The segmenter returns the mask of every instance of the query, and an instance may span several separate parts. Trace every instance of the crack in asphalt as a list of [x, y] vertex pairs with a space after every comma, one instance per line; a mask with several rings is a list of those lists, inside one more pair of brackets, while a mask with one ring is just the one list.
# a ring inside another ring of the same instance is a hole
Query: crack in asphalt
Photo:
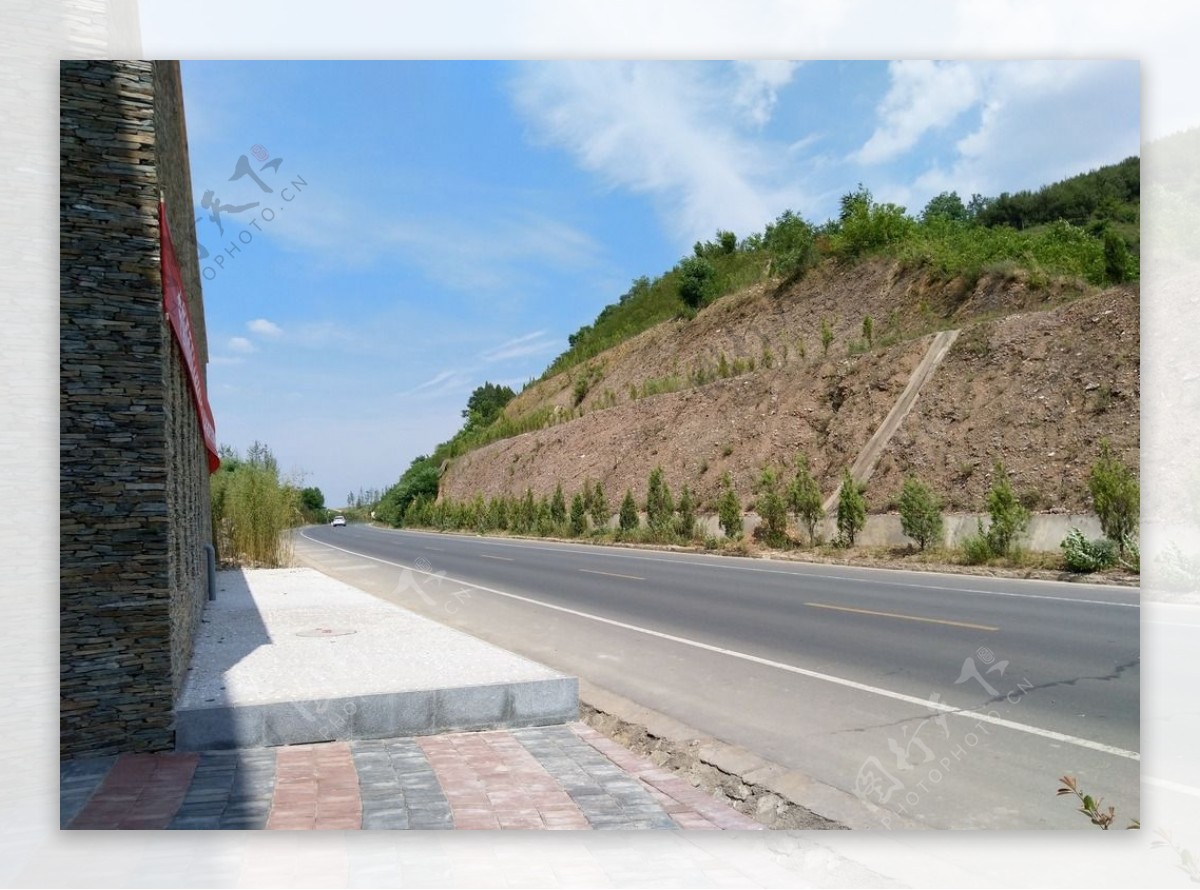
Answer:
[[[1083, 676], [1070, 679], [1056, 680], [1031, 686], [1017, 687], [1023, 691], [1022, 697], [1029, 693], [1059, 686], [1073, 686], [1080, 681], [1091, 681], [1106, 682], [1120, 679], [1125, 672], [1139, 665], [1140, 661], [1140, 655], [1124, 663], [1116, 665], [1110, 674], [1098, 676]], [[1011, 689], [1008, 693], [998, 694], [986, 700], [983, 704], [987, 705], [1006, 700], [1007, 695], [1011, 694]]]
[[[915, 722], [979, 710], [993, 704], [1006, 701], [1014, 690], [985, 699], [977, 705], [970, 705], [943, 711], [939, 710], [886, 722], [837, 730], [832, 735], [848, 733], [861, 733], [874, 730], [894, 728]], [[1105, 675], [1076, 677], [1071, 679], [1057, 680], [1031, 686], [1020, 686], [1016, 688], [1022, 692], [1022, 698], [1031, 692], [1043, 690], [1059, 686], [1072, 686], [1081, 681], [1095, 681], [1104, 682], [1120, 679], [1124, 673], [1140, 664], [1140, 656], [1121, 664], [1116, 665], [1110, 673]]]

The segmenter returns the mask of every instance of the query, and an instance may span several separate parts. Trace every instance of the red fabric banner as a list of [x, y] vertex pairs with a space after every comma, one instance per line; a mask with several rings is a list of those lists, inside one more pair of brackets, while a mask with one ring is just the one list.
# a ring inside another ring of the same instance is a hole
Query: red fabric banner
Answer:
[[159, 214], [161, 241], [161, 269], [164, 309], [187, 368], [192, 398], [202, 430], [208, 457], [209, 473], [215, 472], [220, 466], [216, 442], [215, 424], [207, 396], [203, 377], [200, 371], [198, 354], [192, 331], [191, 319], [184, 291], [181, 275], [169, 229], [164, 203], [160, 199]]

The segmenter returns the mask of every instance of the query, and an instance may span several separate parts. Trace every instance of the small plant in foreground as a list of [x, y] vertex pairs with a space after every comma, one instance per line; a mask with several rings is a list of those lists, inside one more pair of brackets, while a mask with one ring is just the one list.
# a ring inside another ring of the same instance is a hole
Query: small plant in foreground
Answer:
[[[1115, 819], [1115, 807], [1110, 805], [1106, 810], [1102, 809], [1103, 799], [1095, 799], [1090, 795], [1084, 793], [1079, 789], [1077, 781], [1073, 776], [1066, 775], [1059, 779], [1061, 785], [1056, 792], [1058, 796], [1069, 795], [1075, 795], [1080, 803], [1079, 812], [1088, 817], [1092, 824], [1097, 826], [1104, 830], [1109, 830]], [[1135, 819], [1126, 828], [1133, 829], [1140, 829], [1140, 821]]]

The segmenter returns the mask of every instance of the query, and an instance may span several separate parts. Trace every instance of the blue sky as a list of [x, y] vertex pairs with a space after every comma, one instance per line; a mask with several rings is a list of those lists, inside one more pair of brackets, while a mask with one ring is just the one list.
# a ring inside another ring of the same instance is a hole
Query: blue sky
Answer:
[[[566, 337], [622, 294], [636, 276], [660, 274], [719, 226], [746, 236], [789, 208], [817, 222], [835, 213], [839, 196], [864, 182], [879, 200], [897, 201], [914, 213], [941, 190], [991, 195], [1036, 186], [1139, 153], [1140, 82], [1137, 62], [596, 62], [238, 62], [182, 63], [199, 243], [211, 254], [201, 261], [210, 356], [209, 389], [220, 441], [242, 449], [256, 439], [270, 443], [284, 469], [322, 488], [330, 505], [341, 505], [350, 490], [391, 485], [412, 459], [453, 434], [470, 391], [488, 379], [518, 388], [566, 347]], [[209, 190], [222, 204], [221, 233], [202, 202]], [[269, 194], [246, 175], [230, 181], [243, 154]]]

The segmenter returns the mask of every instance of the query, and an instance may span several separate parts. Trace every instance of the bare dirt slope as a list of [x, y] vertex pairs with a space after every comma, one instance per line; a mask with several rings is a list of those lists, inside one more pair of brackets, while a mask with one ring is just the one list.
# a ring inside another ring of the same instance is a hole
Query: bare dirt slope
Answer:
[[[661, 465], [674, 491], [687, 482], [710, 507], [719, 493], [720, 476], [728, 470], [747, 504], [764, 465], [791, 469], [802, 451], [828, 494], [896, 401], [938, 329], [959, 328], [963, 331], [889, 444], [868, 487], [868, 503], [875, 512], [889, 509], [907, 472], [917, 472], [956, 509], [980, 509], [994, 458], [1002, 458], [1029, 502], [1039, 510], [1087, 510], [1086, 472], [1106, 436], [1126, 462], [1136, 467], [1138, 440], [1138, 290], [1130, 287], [1090, 293], [1075, 283], [1035, 289], [1016, 276], [985, 276], [971, 288], [963, 281], [939, 282], [879, 260], [850, 268], [828, 263], [792, 287], [757, 286], [714, 303], [691, 321], [679, 320], [657, 326], [578, 367], [528, 387], [506, 409], [514, 418], [551, 405], [575, 419], [486, 446], [452, 461], [442, 478], [442, 493], [456, 499], [501, 493], [548, 493], [560, 482], [569, 495], [587, 479], [601, 482], [613, 507], [627, 488], [643, 499], [650, 469]], [[715, 377], [722, 353], [728, 366], [741, 361], [738, 376]], [[863, 316], [873, 317], [874, 346], [861, 342]], [[826, 356], [819, 337], [823, 320], [835, 337]], [[590, 386], [576, 408], [577, 380], [586, 374]], [[643, 397], [647, 382], [677, 391]]]

